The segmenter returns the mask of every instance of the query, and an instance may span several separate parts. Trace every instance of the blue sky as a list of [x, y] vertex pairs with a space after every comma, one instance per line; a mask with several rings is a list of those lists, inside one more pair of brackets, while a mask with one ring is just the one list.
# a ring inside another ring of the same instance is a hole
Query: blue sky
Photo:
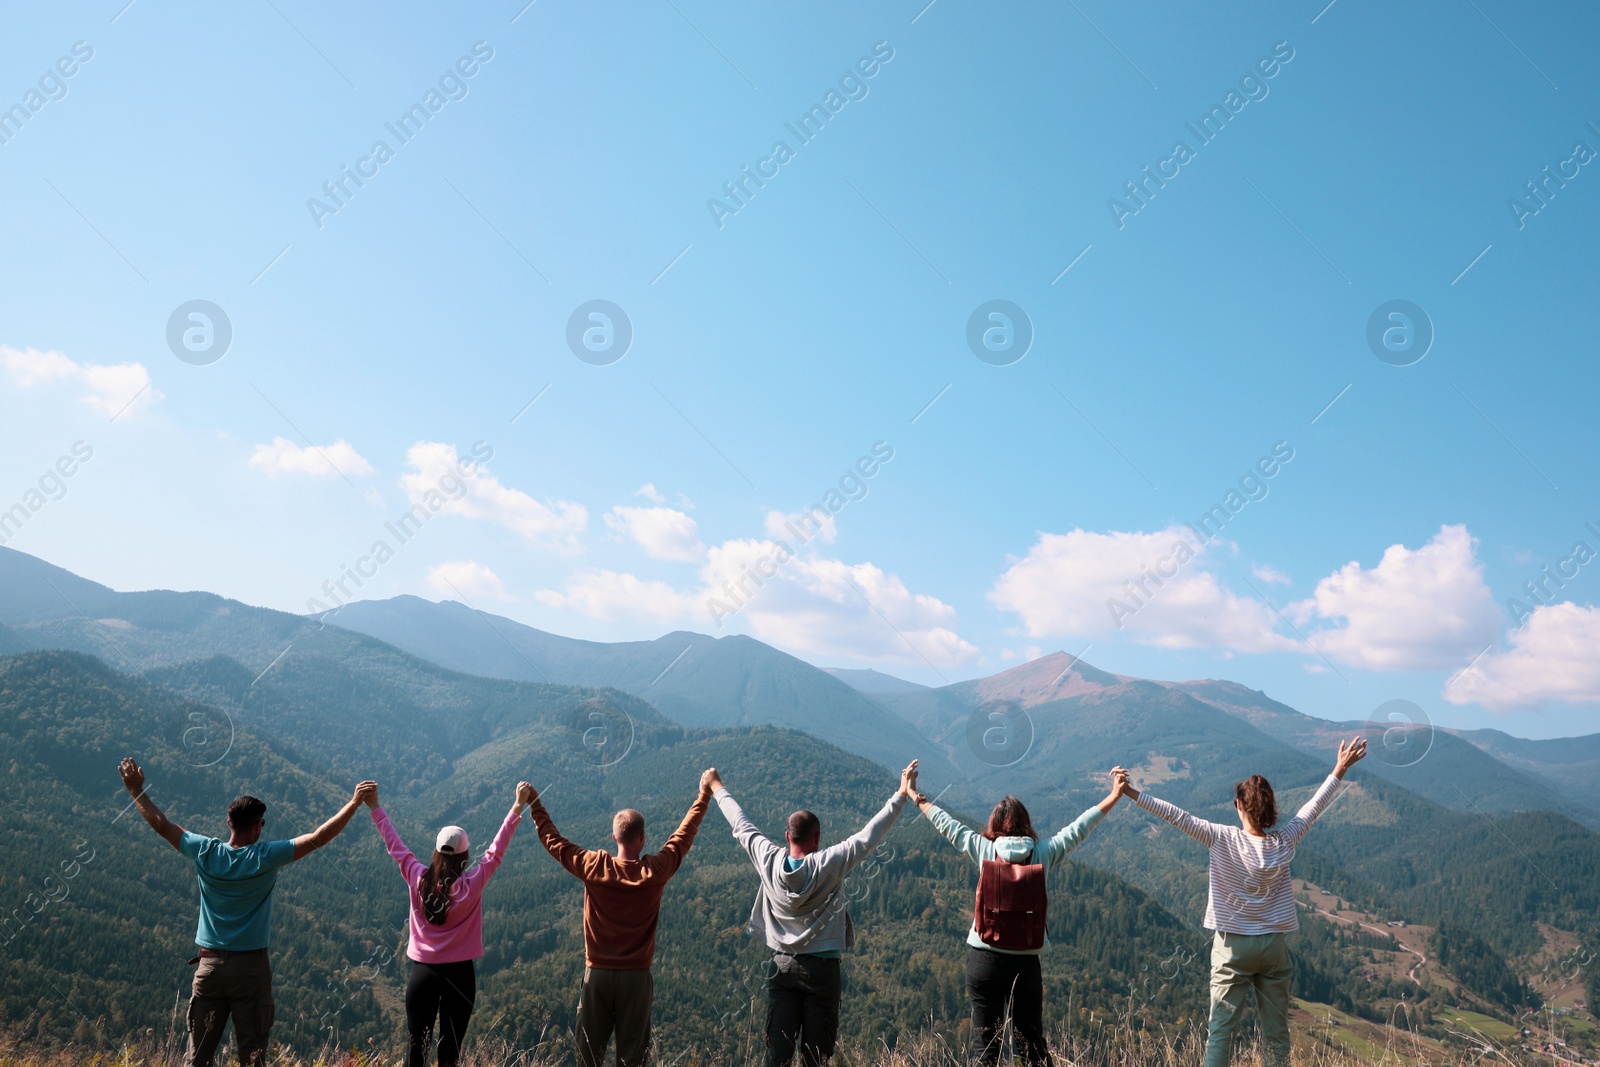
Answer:
[[[1412, 699], [1437, 721], [1545, 737], [1596, 730], [1600, 580], [1597, 488], [1592, 334], [1600, 113], [1591, 9], [1465, 0], [1386, 8], [1351, 0], [1222, 13], [1185, 5], [814, 5], [791, 11], [679, 0], [648, 5], [499, 2], [464, 11], [272, 1], [227, 7], [114, 0], [20, 12], [0, 44], [1, 133], [0, 508], [24, 507], [5, 543], [119, 588], [204, 589], [292, 611], [348, 595], [450, 598], [576, 637], [631, 640], [675, 629], [750, 633], [821, 665], [872, 666], [932, 684], [985, 674], [1058, 647], [1134, 676], [1234, 678], [1315, 715], [1362, 718], [1391, 698]], [[1435, 336], [1420, 361], [1368, 347], [1368, 318], [1395, 299], [1420, 307]], [[967, 342], [969, 316], [995, 299], [1021, 308], [1034, 336], [1027, 352], [978, 357]], [[566, 338], [575, 309], [598, 299], [622, 309], [633, 331], [628, 351], [578, 357]], [[226, 352], [177, 357], [166, 336], [175, 310], [199, 299], [221, 308], [233, 333]], [[1227, 521], [1203, 546], [1182, 528], [1216, 504]], [[723, 189], [750, 168], [768, 174], [735, 203]], [[812, 503], [830, 510], [826, 525], [784, 526]], [[1547, 564], [1569, 576], [1528, 597]], [[384, 527], [418, 506], [405, 542]], [[390, 129], [418, 103], [417, 130]]]

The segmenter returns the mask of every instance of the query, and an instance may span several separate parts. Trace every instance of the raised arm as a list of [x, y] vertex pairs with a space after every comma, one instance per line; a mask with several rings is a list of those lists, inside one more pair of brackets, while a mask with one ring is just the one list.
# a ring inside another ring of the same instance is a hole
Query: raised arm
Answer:
[[1180, 830], [1209, 848], [1215, 842], [1222, 826], [1196, 817], [1176, 806], [1133, 788], [1127, 771], [1119, 767], [1113, 771], [1114, 791], [1130, 797], [1141, 808], [1167, 821]]
[[728, 821], [734, 838], [745, 850], [758, 869], [764, 869], [774, 853], [781, 851], [777, 844], [760, 832], [726, 788], [715, 768], [705, 771], [705, 778], [724, 818]]
[[1105, 800], [1083, 812], [1079, 817], [1048, 840], [1045, 845], [1045, 862], [1048, 867], [1059, 864], [1065, 856], [1082, 842], [1110, 809], [1118, 795], [1114, 793]]
[[554, 825], [553, 821], [543, 806], [536, 791], [530, 788], [528, 810], [534, 821], [542, 845], [553, 858], [572, 874], [581, 879], [586, 876], [585, 850], [565, 838]]
[[519, 782], [516, 790], [514, 802], [490, 845], [473, 866], [463, 877], [469, 891], [487, 882], [494, 874], [502, 862], [511, 839], [521, 821], [523, 813], [534, 792], [534, 788], [529, 782]]
[[302, 835], [293, 839], [294, 852], [292, 861], [299, 861], [332, 841], [346, 827], [358, 808], [366, 801], [369, 794], [376, 794], [376, 782], [368, 780], [359, 784], [350, 799], [331, 817], [310, 834]]
[[1291, 844], [1298, 844], [1337, 793], [1339, 785], [1350, 768], [1366, 755], [1366, 739], [1358, 737], [1348, 742], [1341, 741], [1334, 769], [1311, 798], [1283, 828], [1281, 834]]
[[384, 842], [389, 855], [395, 860], [405, 881], [410, 885], [417, 884], [426, 868], [404, 843], [379, 801], [378, 789], [375, 783], [364, 800], [370, 810], [370, 816]]
[[149, 826], [177, 850], [179, 845], [185, 831], [182, 827], [168, 819], [158, 806], [147, 796], [143, 771], [133, 758], [129, 757], [120, 761], [119, 773], [138, 810]]
[[844, 869], [849, 870], [860, 862], [880, 844], [915, 791], [918, 761], [914, 760], [902, 771], [899, 788], [877, 813], [855, 834], [823, 851], [824, 862], [833, 861], [837, 857], [843, 856]]
[[964, 853], [976, 863], [981, 864], [985, 858], [982, 847], [986, 840], [933, 803], [925, 794], [917, 793], [915, 799], [919, 808], [935, 830], [942, 834], [960, 851]]
[[671, 870], [675, 871], [691, 848], [701, 822], [708, 809], [712, 793], [711, 771], [702, 774], [696, 798], [678, 827], [669, 838], [658, 855], [670, 865]]

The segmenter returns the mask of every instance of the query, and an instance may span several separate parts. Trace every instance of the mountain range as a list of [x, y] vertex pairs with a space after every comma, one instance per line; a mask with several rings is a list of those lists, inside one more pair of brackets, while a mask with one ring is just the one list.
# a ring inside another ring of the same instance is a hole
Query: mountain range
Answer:
[[[1358, 721], [1331, 722], [1305, 715], [1245, 686], [1227, 681], [1158, 682], [1111, 674], [1059, 651], [985, 678], [930, 689], [877, 671], [821, 670], [747, 637], [714, 638], [679, 631], [650, 642], [608, 644], [567, 639], [453, 602], [436, 603], [404, 595], [387, 600], [354, 602], [325, 617], [329, 624], [367, 634], [412, 653], [463, 672], [515, 679], [614, 687], [648, 700], [677, 722], [699, 726], [764, 723], [794, 726], [893, 768], [927, 741], [970, 781], [1013, 780], [1022, 757], [1003, 749], [1037, 744], [1046, 753], [1052, 746], [1048, 728], [1065, 709], [1114, 717], [1114, 710], [1154, 701], [1174, 716], [1192, 715], [1222, 736], [1255, 737], [1212, 720], [1217, 710], [1244, 721], [1271, 740], [1322, 757], [1354, 731], [1375, 732], [1371, 771], [1451, 809], [1501, 812], [1534, 809], [1558, 811], [1600, 830], [1600, 736], [1533, 742], [1490, 731], [1458, 732]], [[825, 675], [857, 691], [847, 695]], [[1255, 747], [1278, 747], [1256, 738]]]
[[[863, 820], [893, 788], [893, 770], [915, 755], [941, 805], [977, 821], [1001, 793], [1024, 795], [1039, 824], [1061, 825], [1104, 792], [1108, 767], [1124, 762], [1144, 787], [1210, 818], [1231, 818], [1231, 782], [1253, 771], [1270, 776], [1288, 808], [1309, 794], [1330, 766], [1335, 738], [1375, 724], [1319, 721], [1232, 681], [1162, 682], [1111, 674], [1060, 652], [985, 678], [930, 689], [874, 671], [824, 671], [751, 638], [672, 633], [654, 641], [611, 644], [571, 640], [457, 604], [409, 598], [354, 603], [315, 619], [262, 609], [206, 593], [118, 592], [17, 551], [0, 552], [0, 781], [13, 855], [38, 856], [18, 877], [37, 883], [61, 849], [95, 851], [68, 904], [46, 908], [5, 942], [19, 963], [0, 984], [3, 1015], [17, 1029], [54, 1039], [107, 1040], [166, 1017], [150, 990], [180, 991], [169, 962], [184, 952], [193, 919], [192, 876], [130, 815], [111, 768], [118, 754], [142, 755], [175, 818], [215, 832], [228, 797], [246, 788], [270, 797], [279, 831], [298, 832], [335, 808], [355, 779], [374, 776], [408, 841], [449, 820], [489, 834], [517, 777], [533, 777], [571, 837], [600, 845], [615, 806], [637, 806], [662, 835], [683, 814], [700, 767], [714, 762], [760, 824], [775, 828], [797, 803], [819, 811], [831, 838]], [[1372, 755], [1299, 853], [1295, 872], [1353, 907], [1438, 929], [1448, 944], [1423, 966], [1390, 938], [1308, 913], [1298, 944], [1301, 995], [1377, 1020], [1402, 1000], [1429, 1014], [1448, 1005], [1507, 1017], [1541, 997], [1572, 997], [1570, 989], [1535, 988], [1541, 962], [1562, 945], [1595, 943], [1600, 897], [1599, 737], [1532, 742], [1495, 731], [1404, 730], [1376, 723]], [[1141, 812], [1117, 810], [1076, 854], [1052, 892], [1050, 994], [1104, 1014], [1139, 1011], [1151, 1023], [1195, 1018], [1203, 1001], [1203, 973], [1151, 977], [1150, 960], [1200, 952], [1205, 851]], [[397, 949], [405, 911], [390, 862], [357, 824], [332, 849], [286, 877], [278, 955], [289, 1034], [384, 1041], [397, 1023], [395, 971], [371, 965]], [[907, 819], [853, 895], [863, 941], [848, 974], [881, 1009], [846, 1023], [854, 1037], [881, 1041], [937, 1018], [958, 1038], [965, 1012], [959, 964], [973, 876], [920, 819]], [[657, 1011], [683, 1041], [715, 1042], [750, 1024], [759, 952], [740, 932], [754, 882], [714, 810], [664, 912], [659, 972], [683, 992]], [[568, 1026], [578, 947], [576, 887], [525, 834], [488, 899], [487, 927], [503, 931], [482, 970], [502, 1027]], [[1404, 962], [1391, 979], [1368, 977], [1385, 953]], [[350, 990], [330, 1019], [325, 983]], [[704, 973], [736, 976], [724, 989]]]

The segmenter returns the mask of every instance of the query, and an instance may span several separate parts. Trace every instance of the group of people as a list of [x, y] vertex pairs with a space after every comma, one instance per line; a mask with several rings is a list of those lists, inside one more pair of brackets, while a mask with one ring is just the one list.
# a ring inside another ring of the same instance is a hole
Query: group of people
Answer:
[[982, 830], [968, 828], [918, 790], [918, 761], [902, 770], [898, 788], [856, 834], [823, 849], [820, 819], [807, 809], [790, 814], [782, 842], [769, 838], [748, 818], [713, 768], [702, 773], [696, 799], [659, 852], [647, 853], [644, 817], [630, 808], [614, 814], [611, 850], [582, 848], [561, 835], [532, 785], [523, 781], [490, 846], [474, 862], [467, 830], [455, 825], [440, 829], [426, 865], [407, 848], [380, 804], [377, 782], [362, 782], [341, 810], [309, 835], [263, 841], [266, 805], [246, 795], [229, 805], [227, 841], [186, 831], [170, 821], [148, 795], [143, 772], [131, 757], [120, 762], [121, 777], [146, 823], [196, 865], [200, 895], [196, 967], [188, 1013], [187, 1064], [209, 1067], [231, 1016], [241, 1065], [265, 1065], [273, 1011], [268, 943], [275, 872], [332, 841], [364, 803], [408, 889], [410, 971], [406, 989], [407, 1067], [426, 1065], [436, 1040], [440, 1067], [456, 1064], [476, 997], [475, 961], [483, 956], [481, 899], [526, 811], [546, 851], [584, 885], [585, 964], [575, 1030], [579, 1067], [601, 1067], [614, 1039], [617, 1067], [645, 1067], [651, 1043], [652, 969], [662, 893], [683, 862], [713, 800], [755, 869], [759, 885], [748, 927], [773, 953], [767, 976], [766, 1064], [824, 1064], [835, 1051], [841, 1000], [841, 958], [856, 939], [845, 890], [847, 875], [879, 845], [907, 805], [914, 802], [938, 832], [980, 869], [965, 970], [972, 1020], [970, 1061], [984, 1066], [999, 1063], [1008, 1019], [1017, 1058], [1031, 1066], [1051, 1062], [1044, 1027], [1040, 953], [1046, 946], [1046, 872], [1083, 841], [1124, 796], [1209, 848], [1209, 892], [1204, 924], [1213, 933], [1206, 1067], [1227, 1067], [1234, 1034], [1252, 990], [1269, 1062], [1288, 1067], [1291, 964], [1284, 935], [1299, 928], [1289, 868], [1296, 847], [1334, 796], [1345, 773], [1366, 754], [1364, 738], [1341, 742], [1333, 770], [1290, 822], [1279, 827], [1273, 787], [1259, 774], [1235, 785], [1237, 826], [1206, 821], [1134, 787], [1129, 771], [1113, 767], [1109, 794], [1052, 837], [1041, 840], [1022, 801], [1008, 795], [995, 806]]

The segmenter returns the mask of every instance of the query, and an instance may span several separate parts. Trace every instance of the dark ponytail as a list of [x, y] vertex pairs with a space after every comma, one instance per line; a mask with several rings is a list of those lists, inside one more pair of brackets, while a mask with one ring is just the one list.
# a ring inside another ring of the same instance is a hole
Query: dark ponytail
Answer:
[[435, 851], [430, 864], [420, 880], [419, 889], [425, 917], [430, 924], [442, 925], [447, 921], [455, 883], [464, 871], [470, 859], [469, 853], [464, 852], [451, 854]]
[[1277, 812], [1275, 794], [1269, 782], [1263, 776], [1254, 775], [1236, 785], [1235, 793], [1236, 801], [1258, 829], [1265, 831], [1277, 823]]

